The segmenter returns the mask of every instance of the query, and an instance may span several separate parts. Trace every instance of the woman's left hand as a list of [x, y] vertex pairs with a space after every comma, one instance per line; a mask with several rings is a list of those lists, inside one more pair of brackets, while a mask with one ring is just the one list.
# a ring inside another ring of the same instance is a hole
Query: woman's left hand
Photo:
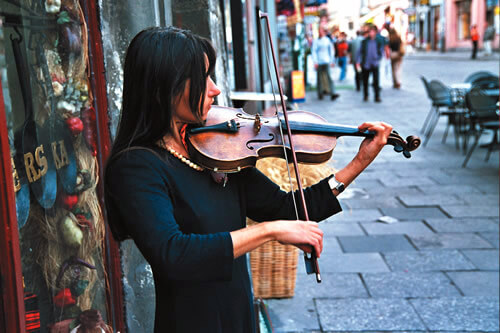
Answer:
[[365, 138], [362, 142], [359, 149], [356, 159], [366, 166], [372, 162], [386, 144], [389, 136], [392, 131], [392, 126], [383, 122], [366, 122], [361, 125], [357, 128], [361, 131], [371, 131], [375, 132], [374, 137], [370, 138]]

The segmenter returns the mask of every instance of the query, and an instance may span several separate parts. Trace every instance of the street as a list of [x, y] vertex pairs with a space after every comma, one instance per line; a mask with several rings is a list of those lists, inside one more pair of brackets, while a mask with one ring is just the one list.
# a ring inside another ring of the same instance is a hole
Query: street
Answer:
[[[477, 147], [466, 169], [461, 167], [465, 154], [455, 148], [455, 139], [451, 130], [445, 144], [441, 142], [446, 125], [446, 117], [442, 117], [427, 146], [414, 151], [410, 160], [394, 152], [391, 146], [386, 146], [379, 156], [340, 197], [343, 211], [320, 224], [324, 233], [324, 249], [319, 262], [323, 283], [317, 284], [313, 275], [306, 275], [302, 255], [299, 259], [295, 297], [288, 299], [266, 300], [275, 332], [411, 332], [415, 331], [456, 332], [474, 331], [499, 332], [499, 162], [498, 151], [493, 152], [488, 162], [484, 161], [486, 149]], [[334, 76], [339, 98], [333, 102], [328, 99], [318, 100], [315, 91], [308, 91], [305, 102], [298, 108], [320, 114], [331, 123], [358, 125], [365, 121], [380, 120], [389, 123], [404, 139], [409, 135], [418, 135], [431, 104], [420, 78], [438, 79], [446, 84], [459, 83], [475, 71], [488, 70], [498, 74], [498, 58], [470, 61], [468, 53], [435, 53], [407, 55], [403, 61], [402, 90], [393, 90], [389, 69], [381, 68], [382, 88], [382, 103], [374, 103], [372, 90], [369, 102], [362, 102], [362, 93], [353, 90], [352, 67], [346, 81], [339, 84], [337, 70]], [[344, 167], [354, 156], [361, 140], [353, 136], [338, 139], [331, 163], [336, 170]], [[376, 222], [382, 215], [398, 219], [395, 223]], [[489, 142], [491, 135], [483, 135], [481, 143]]]

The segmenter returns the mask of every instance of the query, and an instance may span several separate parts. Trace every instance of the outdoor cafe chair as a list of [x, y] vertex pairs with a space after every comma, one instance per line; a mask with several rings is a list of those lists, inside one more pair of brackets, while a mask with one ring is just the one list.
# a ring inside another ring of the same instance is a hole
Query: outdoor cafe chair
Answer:
[[487, 89], [498, 89], [499, 87], [499, 77], [494, 75], [486, 77], [483, 77], [473, 81], [471, 84], [471, 88], [479, 88], [484, 90]]
[[488, 94], [486, 90], [476, 87], [470, 90], [466, 95], [466, 103], [469, 113], [469, 125], [466, 137], [474, 135], [475, 140], [470, 148], [462, 165], [465, 168], [478, 143], [481, 136], [485, 131], [493, 131], [493, 137], [490, 143], [485, 146], [489, 149], [488, 150], [484, 161], [488, 161], [492, 150], [497, 149], [499, 144], [498, 133], [500, 124], [498, 110], [498, 95]]
[[[426, 128], [429, 121], [429, 120], [433, 114], [434, 110], [433, 111], [434, 106], [432, 105], [430, 110], [427, 115], [423, 125], [420, 131], [421, 133], [425, 134]], [[425, 90], [427, 94], [427, 96], [432, 102], [432, 98], [430, 90], [429, 83], [425, 77], [424, 76], [420, 76], [420, 78], [424, 85]]]
[[[432, 80], [428, 85], [428, 95], [430, 96], [432, 103], [431, 109], [424, 123], [424, 147], [426, 145], [432, 135], [435, 128], [441, 116], [447, 116], [448, 120], [447, 126], [442, 141], [444, 144], [450, 127], [453, 126], [455, 137], [456, 146], [459, 147], [459, 138], [461, 131], [462, 118], [463, 114], [460, 111], [460, 104], [456, 101], [453, 100], [450, 88], [445, 85], [439, 80]], [[425, 83], [423, 76], [421, 80]]]
[[466, 78], [464, 82], [473, 84], [475, 82], [473, 81], [479, 80], [483, 78], [493, 77], [496, 76], [496, 75], [488, 71], [478, 71], [471, 74]]

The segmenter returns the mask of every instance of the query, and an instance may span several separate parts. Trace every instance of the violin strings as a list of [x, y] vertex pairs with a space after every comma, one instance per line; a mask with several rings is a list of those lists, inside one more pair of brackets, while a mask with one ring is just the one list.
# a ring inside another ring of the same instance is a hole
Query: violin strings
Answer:
[[[273, 93], [273, 99], [275, 110], [275, 114], [277, 118], [281, 137], [282, 140], [284, 157], [286, 162], [287, 171], [289, 180], [296, 217], [297, 220], [299, 220], [299, 215], [295, 196], [295, 192], [291, 175], [288, 157], [287, 151], [285, 146], [285, 142], [283, 130], [279, 115], [278, 107], [277, 102], [276, 95], [272, 78], [270, 67], [269, 51], [270, 37], [270, 31], [268, 31], [267, 37], [268, 43], [266, 43], [265, 52], [264, 52], [266, 59], [268, 73], [271, 85], [272, 95]], [[277, 83], [278, 84], [279, 77], [276, 77]], [[258, 28], [261, 29], [261, 23]], [[260, 34], [264, 36], [263, 32]]]

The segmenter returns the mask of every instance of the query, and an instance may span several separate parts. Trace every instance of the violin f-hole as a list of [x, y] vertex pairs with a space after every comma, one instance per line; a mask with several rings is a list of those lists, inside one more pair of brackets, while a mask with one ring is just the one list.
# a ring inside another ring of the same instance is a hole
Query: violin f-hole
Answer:
[[268, 133], [269, 137], [268, 139], [256, 139], [250, 140], [246, 143], [246, 147], [250, 150], [254, 150], [255, 149], [252, 145], [252, 144], [257, 143], [262, 143], [271, 142], [276, 139], [273, 133]]

